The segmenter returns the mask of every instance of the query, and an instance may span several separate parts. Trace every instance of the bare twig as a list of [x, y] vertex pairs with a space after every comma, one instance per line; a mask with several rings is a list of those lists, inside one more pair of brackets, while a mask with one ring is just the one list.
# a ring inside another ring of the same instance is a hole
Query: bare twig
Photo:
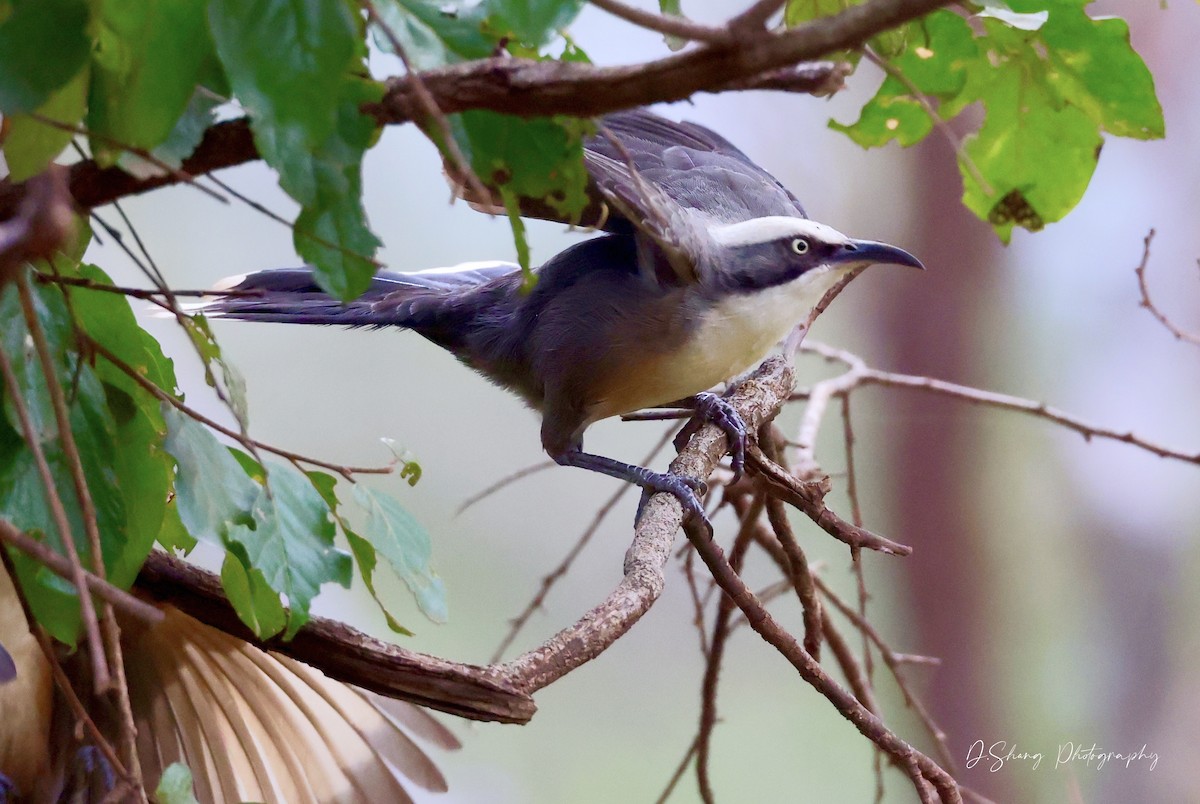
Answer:
[[591, 4], [615, 16], [642, 28], [669, 36], [684, 40], [720, 44], [727, 44], [733, 41], [733, 33], [729, 28], [704, 25], [682, 17], [658, 14], [628, 5], [620, 0], [591, 0]]
[[1144, 248], [1141, 260], [1135, 271], [1141, 297], [1140, 305], [1146, 309], [1178, 340], [1200, 345], [1200, 334], [1192, 333], [1181, 329], [1164, 313], [1153, 302], [1150, 295], [1146, 275], [1152, 241], [1156, 234], [1155, 229], [1150, 229], [1144, 239]]
[[101, 344], [85, 335], [84, 340], [92, 350], [123, 372], [149, 393], [200, 423], [248, 447], [252, 446], [286, 459], [324, 468], [337, 473], [349, 480], [356, 474], [389, 474], [394, 471], [394, 464], [382, 467], [362, 467], [341, 465], [306, 456], [253, 439], [222, 425], [183, 403], [173, 395], [160, 388]]
[[869, 46], [863, 46], [862, 51], [867, 59], [905, 87], [911, 97], [922, 107], [934, 126], [954, 150], [958, 159], [985, 195], [991, 197], [996, 191], [986, 179], [966, 149], [963, 138], [958, 135], [942, 117], [929, 99], [904, 72], [878, 54]]
[[460, 515], [473, 506], [511, 484], [531, 475], [558, 466], [555, 462], [548, 460], [525, 467], [498, 480], [465, 500], [456, 511], [456, 515]]
[[884, 750], [904, 768], [920, 792], [930, 779], [944, 802], [961, 802], [957, 783], [938, 764], [898, 737], [850, 693], [828, 676], [820, 666], [771, 615], [731, 568], [720, 547], [700, 533], [688, 532], [689, 538], [721, 587], [746, 615], [754, 630], [781, 653], [797, 670], [801, 676], [824, 696], [865, 736]]
[[157, 609], [84, 569], [81, 582], [76, 579], [73, 565], [64, 557], [46, 545], [22, 532], [6, 520], [0, 519], [0, 540], [14, 547], [45, 566], [52, 572], [72, 583], [78, 589], [88, 589], [93, 594], [133, 617], [147, 623], [157, 623], [163, 618]]
[[[701, 711], [696, 746], [696, 776], [701, 797], [706, 804], [714, 804], [715, 798], [709, 776], [709, 759], [712, 735], [717, 722], [716, 700], [720, 669], [727, 640], [732, 630], [732, 620], [736, 607], [731, 597], [724, 595], [719, 600], [712, 628], [701, 693]], [[732, 573], [740, 572], [745, 555], [751, 543], [753, 532], [765, 505], [765, 495], [760, 490], [753, 497], [741, 517], [741, 523], [730, 553], [730, 565]]]

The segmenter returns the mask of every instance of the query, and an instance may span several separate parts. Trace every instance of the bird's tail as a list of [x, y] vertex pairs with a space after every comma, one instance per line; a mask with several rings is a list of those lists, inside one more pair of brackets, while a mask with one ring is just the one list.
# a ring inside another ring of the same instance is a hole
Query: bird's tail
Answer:
[[520, 270], [515, 264], [500, 262], [474, 263], [407, 274], [387, 272], [377, 273], [367, 290], [356, 299], [345, 303], [327, 294], [317, 283], [310, 268], [267, 270], [229, 278], [218, 285], [225, 293], [211, 297], [191, 310], [208, 316], [254, 321], [368, 327], [398, 326], [420, 330], [438, 328], [448, 311], [445, 300]]
[[[380, 801], [411, 803], [410, 788], [446, 791], [445, 779], [419, 742], [445, 749], [458, 748], [458, 739], [424, 710], [331, 679], [315, 669], [284, 656], [267, 652], [204, 624], [170, 605], [162, 605], [165, 620], [151, 627], [122, 620], [122, 647], [143, 777], [152, 790], [167, 766], [179, 761], [191, 768], [197, 800], [219, 804], [247, 801], [369, 804]], [[91, 800], [81, 793], [111, 785], [112, 773], [83, 758], [88, 749], [77, 750], [73, 715], [64, 709], [53, 716], [51, 668], [31, 636], [7, 573], [0, 565], [0, 636], [15, 662], [0, 690], [0, 802], [10, 793], [29, 802]]]

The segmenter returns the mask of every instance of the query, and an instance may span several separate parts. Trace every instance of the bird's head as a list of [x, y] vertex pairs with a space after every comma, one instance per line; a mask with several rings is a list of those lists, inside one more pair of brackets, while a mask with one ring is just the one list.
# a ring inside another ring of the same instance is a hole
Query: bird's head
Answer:
[[713, 226], [707, 231], [713, 245], [712, 262], [716, 280], [728, 290], [750, 292], [790, 284], [795, 281], [831, 286], [841, 277], [853, 270], [873, 264], [894, 264], [924, 269], [922, 263], [907, 251], [881, 242], [853, 239], [826, 225], [802, 217], [770, 216], [737, 223]]

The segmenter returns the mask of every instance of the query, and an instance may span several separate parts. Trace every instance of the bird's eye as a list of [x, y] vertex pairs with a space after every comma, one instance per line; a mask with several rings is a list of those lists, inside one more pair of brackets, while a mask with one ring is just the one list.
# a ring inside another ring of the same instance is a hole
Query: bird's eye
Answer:
[[810, 244], [808, 240], [804, 238], [796, 238], [791, 241], [791, 250], [798, 255], [804, 255], [810, 250]]

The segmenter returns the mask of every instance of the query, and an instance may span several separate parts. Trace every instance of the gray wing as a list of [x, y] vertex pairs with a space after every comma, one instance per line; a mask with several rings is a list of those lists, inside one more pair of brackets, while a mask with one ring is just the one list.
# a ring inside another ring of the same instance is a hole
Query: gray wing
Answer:
[[[807, 217], [800, 202], [774, 177], [719, 134], [694, 123], [669, 121], [643, 109], [607, 115], [601, 122], [602, 130], [585, 143], [585, 161], [592, 179], [593, 190], [607, 197], [618, 196], [629, 209], [619, 217], [627, 224], [632, 220], [644, 220], [648, 203], [677, 205], [718, 223], [734, 223], [771, 215]], [[635, 171], [642, 184], [652, 186], [651, 199], [639, 200], [639, 189]], [[620, 226], [620, 220], [615, 220], [605, 228]]]

